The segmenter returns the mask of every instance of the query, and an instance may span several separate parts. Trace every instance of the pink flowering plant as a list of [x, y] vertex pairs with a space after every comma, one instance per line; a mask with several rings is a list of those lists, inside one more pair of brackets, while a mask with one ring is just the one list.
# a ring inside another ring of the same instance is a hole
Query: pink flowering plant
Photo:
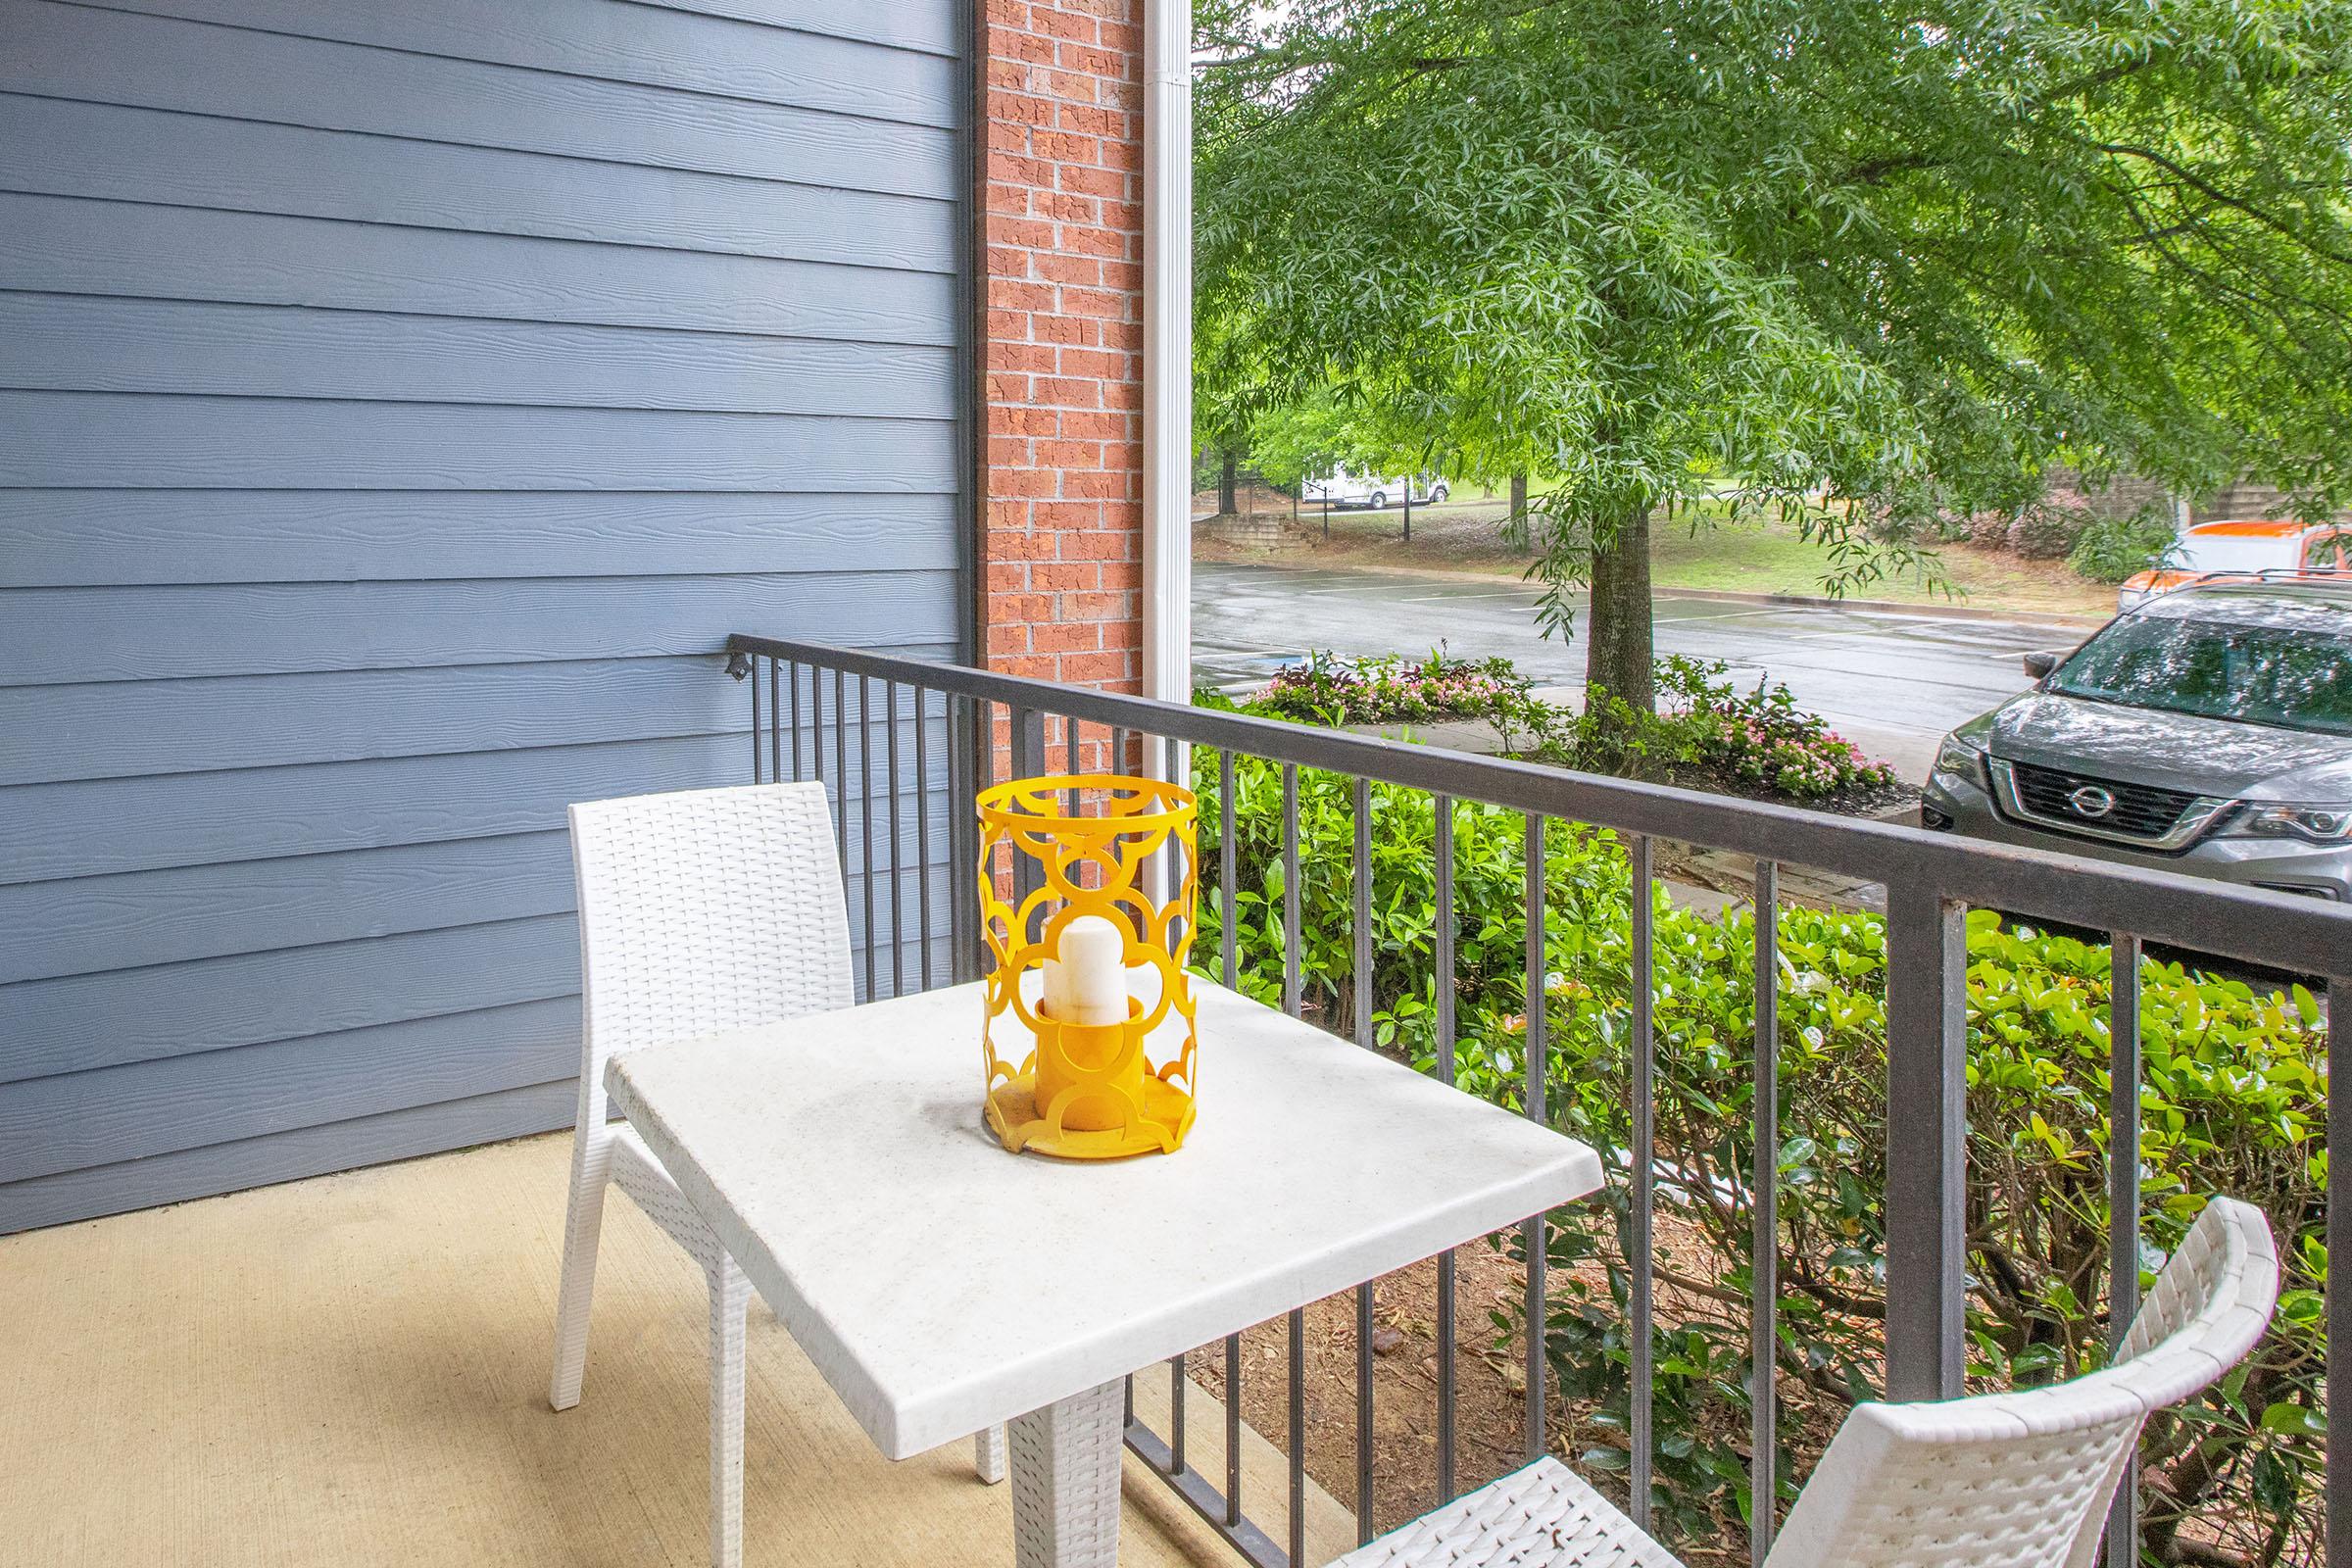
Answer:
[[1447, 658], [1441, 647], [1419, 662], [1399, 656], [1348, 659], [1327, 652], [1311, 652], [1303, 662], [1285, 668], [1250, 702], [1250, 709], [1276, 716], [1328, 725], [1408, 723], [1464, 718], [1488, 718], [1507, 727], [1531, 728], [1541, 717], [1535, 710], [1547, 707], [1529, 695], [1532, 683], [1505, 658], [1475, 661]]
[[1726, 662], [1671, 656], [1657, 664], [1658, 711], [1636, 710], [1599, 688], [1589, 691], [1583, 711], [1532, 696], [1532, 682], [1506, 659], [1473, 661], [1447, 658], [1441, 649], [1419, 662], [1396, 656], [1353, 660], [1319, 652], [1285, 669], [1243, 706], [1249, 711], [1325, 725], [1435, 722], [1451, 719], [1485, 719], [1495, 727], [1503, 753], [1573, 769], [1658, 780], [1800, 803], [1860, 804], [1887, 794], [1899, 784], [1893, 769], [1831, 730], [1823, 718], [1798, 708], [1785, 685], [1762, 680], [1744, 692], [1733, 684]]
[[1658, 681], [1662, 719], [1683, 733], [1689, 762], [1700, 769], [1794, 800], [1809, 801], [1887, 790], [1898, 782], [1891, 765], [1866, 757], [1854, 744], [1834, 732], [1820, 715], [1797, 709], [1786, 685], [1760, 680], [1754, 690], [1741, 693], [1725, 677], [1729, 667], [1723, 662], [1673, 656], [1659, 662]]

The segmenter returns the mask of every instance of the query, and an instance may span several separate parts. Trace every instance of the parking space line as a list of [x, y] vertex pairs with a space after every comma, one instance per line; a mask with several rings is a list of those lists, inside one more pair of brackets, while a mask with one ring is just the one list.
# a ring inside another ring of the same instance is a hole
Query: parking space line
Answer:
[[1387, 602], [1397, 603], [1464, 602], [1478, 600], [1506, 599], [1532, 599], [1540, 596], [1526, 590], [1505, 590], [1507, 591], [1473, 593], [1446, 593], [1408, 597]]
[[1653, 625], [1677, 624], [1751, 617], [1785, 612], [1785, 607], [1772, 607], [1741, 612], [1736, 612], [1714, 614], [1658, 617], [1653, 619]]

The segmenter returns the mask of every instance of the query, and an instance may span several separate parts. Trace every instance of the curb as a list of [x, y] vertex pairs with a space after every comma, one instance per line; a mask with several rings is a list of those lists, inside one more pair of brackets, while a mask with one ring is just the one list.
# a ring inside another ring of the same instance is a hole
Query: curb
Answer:
[[1764, 594], [1723, 590], [1653, 588], [1653, 595], [1663, 593], [1686, 598], [1797, 608], [1827, 608], [1964, 620], [1988, 620], [2070, 631], [2097, 629], [2110, 617], [2078, 616], [2049, 612], [1995, 612], [1948, 602], [1915, 603], [1777, 593]]
[[[1961, 620], [1986, 621], [2078, 633], [2098, 629], [2109, 617], [2066, 615], [2055, 612], [1998, 612], [1949, 603], [1923, 603], [1673, 587], [1652, 586], [1653, 598], [1662, 595], [1709, 601], [1802, 609], [1836, 609]], [[1274, 570], [1297, 571], [1322, 569], [1485, 583], [1511, 583], [1525, 579], [1501, 572], [1372, 563], [1319, 564], [1270, 555], [1256, 560], [1218, 560], [1211, 564], [1262, 566]]]

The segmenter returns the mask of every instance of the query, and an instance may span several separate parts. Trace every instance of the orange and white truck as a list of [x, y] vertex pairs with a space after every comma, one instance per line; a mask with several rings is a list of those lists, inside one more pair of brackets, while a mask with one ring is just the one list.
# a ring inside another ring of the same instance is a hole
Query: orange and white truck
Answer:
[[2252, 518], [2210, 521], [2188, 527], [2168, 551], [2161, 565], [2130, 577], [2119, 590], [2118, 612], [2131, 611], [2158, 596], [2190, 583], [2239, 577], [2290, 579], [2302, 575], [2333, 575], [2352, 572], [2352, 526], [2283, 519]]

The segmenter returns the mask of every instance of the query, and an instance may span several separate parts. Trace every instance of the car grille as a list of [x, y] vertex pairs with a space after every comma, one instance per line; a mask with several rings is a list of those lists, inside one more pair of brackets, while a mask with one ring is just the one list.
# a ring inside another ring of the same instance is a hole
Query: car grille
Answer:
[[[2020, 804], [2032, 814], [2054, 825], [2075, 825], [2102, 832], [2151, 840], [2165, 836], [2198, 797], [2192, 793], [2091, 777], [2025, 763], [2012, 764]], [[2103, 814], [2086, 814], [2076, 808], [2071, 797], [2084, 789], [2100, 790], [2112, 797], [2114, 805]]]

